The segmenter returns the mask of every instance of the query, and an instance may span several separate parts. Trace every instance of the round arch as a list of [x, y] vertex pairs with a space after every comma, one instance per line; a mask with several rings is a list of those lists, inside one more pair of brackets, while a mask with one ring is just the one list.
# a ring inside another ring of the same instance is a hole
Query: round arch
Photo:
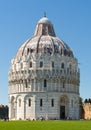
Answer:
[[68, 117], [69, 113], [69, 103], [68, 96], [67, 95], [63, 95], [61, 96], [60, 97], [60, 119], [64, 119]]

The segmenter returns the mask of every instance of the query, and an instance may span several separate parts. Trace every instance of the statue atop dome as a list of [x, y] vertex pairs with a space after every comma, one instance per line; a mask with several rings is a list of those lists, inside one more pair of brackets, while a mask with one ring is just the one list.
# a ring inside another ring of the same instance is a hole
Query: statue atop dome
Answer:
[[46, 17], [46, 12], [44, 12], [44, 17]]

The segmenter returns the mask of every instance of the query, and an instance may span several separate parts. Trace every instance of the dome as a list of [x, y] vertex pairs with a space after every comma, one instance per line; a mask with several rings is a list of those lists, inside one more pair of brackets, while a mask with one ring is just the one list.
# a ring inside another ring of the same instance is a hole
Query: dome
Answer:
[[44, 17], [40, 19], [38, 23], [38, 24], [42, 23], [42, 24], [46, 23], [44, 24], [51, 24], [51, 23], [47, 17]]
[[52, 24], [47, 17], [44, 17], [40, 19], [36, 26], [36, 27], [35, 31], [34, 36], [38, 36], [39, 34], [39, 36], [44, 35], [48, 35], [56, 37], [54, 36], [56, 36], [55, 33], [54, 29]]
[[38, 53], [51, 54], [49, 55], [55, 54], [64, 55], [69, 57], [73, 57], [73, 53], [69, 46], [63, 41], [56, 37], [54, 29], [52, 23], [47, 19], [49, 18], [44, 17], [40, 19], [36, 26], [35, 32], [33, 37], [27, 40], [19, 49], [16, 55], [16, 58], [21, 57], [21, 56], [30, 54], [34, 53]]

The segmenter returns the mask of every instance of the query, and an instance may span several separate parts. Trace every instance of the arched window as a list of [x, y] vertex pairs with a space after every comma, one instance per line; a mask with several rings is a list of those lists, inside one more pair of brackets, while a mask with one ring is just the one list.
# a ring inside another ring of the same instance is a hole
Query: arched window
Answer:
[[14, 96], [12, 96], [11, 99], [11, 103], [14, 103]]
[[71, 106], [73, 109], [73, 100], [71, 100]]
[[40, 62], [40, 68], [44, 67], [43, 66], [43, 62], [41, 60]]
[[16, 64], [14, 64], [14, 68], [16, 71]]
[[28, 87], [27, 80], [26, 78], [25, 80], [25, 87], [27, 88]]
[[69, 67], [70, 71], [72, 69], [72, 65], [70, 63]]
[[65, 88], [65, 82], [63, 82], [63, 88]]
[[52, 68], [54, 68], [54, 61], [52, 61]]
[[32, 62], [30, 62], [30, 68], [32, 68]]
[[64, 69], [64, 63], [62, 63], [61, 66], [62, 69]]
[[40, 105], [42, 108], [43, 103], [41, 98], [40, 101]]
[[62, 54], [62, 47], [61, 49], [61, 56]]
[[30, 108], [31, 104], [31, 99], [28, 99], [28, 105]]
[[21, 70], [23, 67], [23, 63], [21, 63]]
[[47, 81], [48, 80], [44, 79], [44, 87], [47, 87]]
[[21, 107], [21, 99], [19, 99], [19, 107]]
[[67, 74], [69, 74], [69, 68], [67, 68]]
[[30, 83], [30, 79], [28, 79], [28, 83]]
[[46, 25], [44, 25], [42, 29], [42, 35], [46, 35], [48, 31], [48, 29]]
[[29, 50], [30, 51], [28, 47], [27, 49], [27, 54], [29, 54]]
[[65, 103], [65, 98], [63, 96], [61, 99], [61, 103]]
[[54, 107], [54, 99], [51, 99], [51, 106]]
[[64, 50], [64, 54], [66, 57], [67, 53], [66, 49], [64, 49]]

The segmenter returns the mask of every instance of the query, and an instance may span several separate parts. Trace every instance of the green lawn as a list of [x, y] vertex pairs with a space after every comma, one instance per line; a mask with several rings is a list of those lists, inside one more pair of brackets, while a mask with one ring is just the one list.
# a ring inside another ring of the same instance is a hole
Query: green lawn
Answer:
[[10, 122], [6, 121], [0, 121], [0, 130], [91, 130], [91, 121], [65, 121], [55, 120], [57, 121], [53, 120], [55, 121], [8, 121]]

